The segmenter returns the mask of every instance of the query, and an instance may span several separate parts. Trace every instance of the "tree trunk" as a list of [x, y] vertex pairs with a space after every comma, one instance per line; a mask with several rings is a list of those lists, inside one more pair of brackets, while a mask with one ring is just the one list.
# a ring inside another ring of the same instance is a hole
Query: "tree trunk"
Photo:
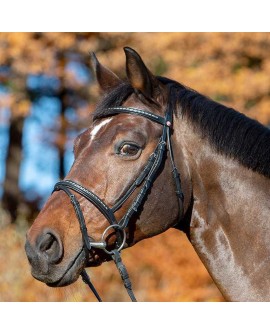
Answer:
[[61, 180], [64, 179], [65, 175], [65, 163], [64, 161], [65, 147], [67, 139], [67, 119], [66, 121], [65, 111], [67, 107], [66, 100], [66, 89], [63, 87], [60, 92], [59, 97], [59, 99], [61, 104], [60, 117], [59, 115], [60, 121], [60, 127], [58, 135], [57, 145], [59, 158], [59, 177]]
[[18, 213], [18, 208], [19, 204], [22, 199], [22, 195], [19, 186], [19, 180], [20, 166], [22, 158], [22, 134], [25, 117], [21, 116], [12, 116], [11, 119], [9, 133], [9, 144], [7, 156], [6, 161], [6, 170], [4, 183], [3, 188], [3, 197], [2, 201], [4, 209], [8, 211], [11, 217], [13, 222], [15, 221]]
[[58, 131], [56, 142], [56, 146], [58, 150], [59, 160], [59, 177], [61, 180], [64, 179], [65, 175], [64, 157], [67, 138], [67, 120], [65, 114], [65, 112], [68, 106], [67, 100], [68, 96], [64, 78], [65, 76], [65, 69], [67, 60], [65, 53], [61, 52], [57, 56], [58, 60], [58, 64], [60, 72], [59, 79], [60, 79], [61, 87], [57, 96], [60, 102], [61, 106], [59, 118], [60, 124], [59, 133]]

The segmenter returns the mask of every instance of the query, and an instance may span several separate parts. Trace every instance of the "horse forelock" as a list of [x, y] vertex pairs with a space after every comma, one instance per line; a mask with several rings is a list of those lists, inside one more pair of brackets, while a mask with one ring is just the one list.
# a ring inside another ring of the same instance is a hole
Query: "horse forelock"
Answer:
[[111, 107], [117, 107], [121, 106], [124, 102], [134, 91], [134, 90], [131, 85], [127, 82], [124, 82], [112, 90], [108, 93], [104, 95], [98, 103], [94, 113], [93, 116], [93, 120], [106, 117], [108, 113], [107, 109]]

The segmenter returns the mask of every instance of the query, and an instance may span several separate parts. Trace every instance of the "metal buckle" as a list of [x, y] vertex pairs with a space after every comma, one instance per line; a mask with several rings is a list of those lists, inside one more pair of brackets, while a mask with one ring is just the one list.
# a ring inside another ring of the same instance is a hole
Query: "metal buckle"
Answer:
[[115, 229], [116, 230], [121, 231], [123, 239], [121, 245], [116, 249], [118, 252], [122, 250], [126, 241], [126, 233], [124, 229], [119, 225], [118, 224], [115, 224], [108, 226], [104, 231], [101, 238], [101, 243], [104, 243], [105, 246], [103, 250], [108, 254], [112, 255], [113, 253], [113, 251], [107, 250], [106, 247], [107, 244], [105, 240], [105, 236], [107, 232], [111, 229]]

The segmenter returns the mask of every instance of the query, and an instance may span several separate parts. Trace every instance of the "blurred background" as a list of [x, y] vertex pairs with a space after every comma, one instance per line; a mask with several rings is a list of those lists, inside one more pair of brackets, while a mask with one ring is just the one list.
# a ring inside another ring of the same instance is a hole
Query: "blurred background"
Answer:
[[[72, 147], [74, 138], [88, 126], [90, 115], [99, 97], [98, 90], [90, 67], [89, 52], [94, 50], [102, 63], [114, 71], [121, 77], [125, 77], [125, 61], [123, 46], [129, 46], [137, 50], [153, 73], [174, 79], [269, 126], [270, 122], [270, 33], [0, 33], [0, 242], [0, 301], [96, 301], [83, 283], [78, 282], [65, 288], [50, 288], [32, 278], [24, 251], [25, 233], [51, 192], [55, 183], [66, 175], [73, 161]], [[145, 241], [123, 252], [123, 258], [127, 265], [137, 298], [141, 301], [224, 301], [184, 234], [172, 229], [163, 234]], [[108, 263], [88, 271], [103, 299], [107, 301], [129, 301], [114, 265]]]

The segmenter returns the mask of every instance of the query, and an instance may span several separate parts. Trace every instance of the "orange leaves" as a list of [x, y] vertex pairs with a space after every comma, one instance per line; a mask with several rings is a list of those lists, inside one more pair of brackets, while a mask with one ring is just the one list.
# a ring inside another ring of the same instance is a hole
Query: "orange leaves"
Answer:
[[[167, 66], [167, 69], [164, 75], [177, 80], [197, 90], [203, 94], [207, 95], [224, 103], [239, 109], [239, 111], [247, 114], [252, 113], [253, 117], [262, 120], [266, 123], [270, 123], [270, 113], [265, 111], [270, 108], [270, 99], [269, 95], [270, 89], [270, 67], [268, 57], [270, 49], [270, 33], [149, 33], [145, 34], [141, 33], [136, 33], [129, 37], [149, 66], [157, 55], [161, 56]], [[255, 114], [253, 109], [257, 106], [257, 111]], [[261, 111], [259, 107], [264, 107]], [[263, 103], [259, 102], [263, 99]]]
[[0, 109], [3, 108], [10, 108], [11, 110], [11, 114], [13, 118], [25, 118], [28, 114], [30, 112], [31, 104], [29, 100], [25, 99], [16, 99], [16, 96], [13, 94], [6, 93], [8, 94], [1, 95], [0, 100]]
[[12, 96], [11, 94], [1, 94], [0, 99], [0, 109], [3, 108], [10, 108], [11, 105], [13, 101]]
[[64, 49], [68, 49], [73, 47], [76, 38], [76, 34], [74, 33], [68, 33], [53, 32], [49, 33], [44, 33], [45, 38], [46, 36], [47, 42], [48, 44], [52, 45], [57, 46], [59, 50]]
[[30, 106], [31, 106], [30, 102], [27, 100], [26, 99], [19, 101], [14, 107], [13, 114], [14, 116], [25, 117], [27, 116], [30, 110]]
[[[11, 61], [11, 65], [17, 75], [26, 75], [30, 73], [45, 73], [63, 77], [63, 68], [59, 61], [58, 55], [65, 53], [75, 52], [87, 58], [89, 50], [97, 52], [101, 62], [115, 71], [121, 76], [125, 78], [124, 65], [125, 59], [122, 47], [131, 46], [138, 50], [147, 64], [153, 71], [181, 82], [212, 98], [239, 109], [240, 112], [250, 114], [267, 123], [270, 122], [270, 115], [266, 112], [268, 100], [270, 102], [269, 92], [270, 62], [268, 57], [270, 50], [270, 33], [265, 33], [37, 33], [0, 33], [0, 65]], [[79, 86], [75, 81], [71, 73], [67, 73], [67, 80], [66, 85], [72, 85]], [[258, 109], [254, 115], [254, 108], [256, 104], [263, 107], [262, 111]], [[96, 96], [98, 92], [94, 89], [92, 93]], [[162, 67], [157, 65], [163, 63]]]

